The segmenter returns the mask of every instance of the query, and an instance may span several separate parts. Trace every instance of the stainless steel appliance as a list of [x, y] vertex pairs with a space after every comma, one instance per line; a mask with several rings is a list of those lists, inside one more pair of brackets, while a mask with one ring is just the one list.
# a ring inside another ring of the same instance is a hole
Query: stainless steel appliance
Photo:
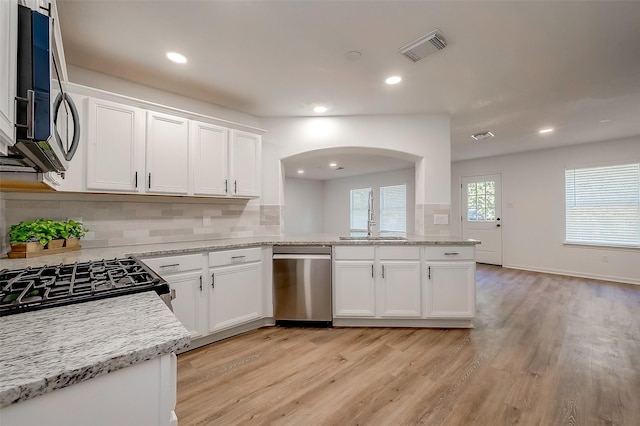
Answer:
[[273, 253], [274, 317], [277, 325], [288, 326], [319, 326], [330, 327], [332, 323], [332, 308], [331, 247], [319, 246], [273, 246]]
[[[16, 89], [16, 143], [9, 148], [9, 155], [0, 157], [0, 172], [7, 173], [3, 178], [23, 180], [15, 173], [52, 172], [62, 173], [67, 170], [69, 161], [73, 158], [79, 143], [79, 121], [78, 114], [72, 99], [63, 89], [58, 75], [58, 85], [61, 91], [52, 102], [52, 68], [57, 73], [58, 68], [52, 53], [51, 20], [49, 16], [19, 4], [18, 10], [17, 82]], [[67, 130], [62, 136], [58, 133], [57, 127]], [[50, 13], [50, 9], [41, 9]]]
[[4, 316], [41, 309], [136, 293], [147, 291], [155, 291], [167, 305], [171, 309], [171, 301], [174, 295], [166, 281], [141, 262], [133, 258], [126, 258], [85, 262], [11, 270], [7, 269], [0, 271], [0, 316]]

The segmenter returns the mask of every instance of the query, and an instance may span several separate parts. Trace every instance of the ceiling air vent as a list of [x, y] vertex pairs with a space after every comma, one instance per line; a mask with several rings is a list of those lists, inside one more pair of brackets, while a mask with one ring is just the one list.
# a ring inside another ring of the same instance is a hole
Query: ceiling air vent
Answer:
[[477, 141], [485, 140], [494, 137], [494, 135], [492, 132], [488, 131], [486, 132], [482, 132], [471, 135], [471, 137]]
[[445, 48], [446, 46], [446, 41], [437, 29], [428, 34], [401, 48], [399, 52], [408, 58], [415, 62], [417, 62], [427, 56]]

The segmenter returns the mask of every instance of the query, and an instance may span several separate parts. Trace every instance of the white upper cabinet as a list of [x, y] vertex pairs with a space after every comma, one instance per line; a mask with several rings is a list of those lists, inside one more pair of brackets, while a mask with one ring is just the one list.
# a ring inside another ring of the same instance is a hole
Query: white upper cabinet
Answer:
[[0, 155], [7, 155], [7, 148], [15, 143], [15, 132], [14, 128], [15, 120], [15, 107], [14, 100], [16, 93], [17, 42], [17, 16], [18, 4], [17, 0], [1, 0], [0, 5], [0, 114]]
[[147, 115], [146, 150], [147, 192], [152, 193], [175, 194], [189, 194], [189, 124], [187, 119], [149, 111]]
[[195, 121], [191, 121], [191, 157], [193, 168], [193, 195], [227, 196], [228, 191], [229, 175], [228, 158], [229, 130], [223, 127]]
[[240, 197], [259, 197], [261, 187], [260, 183], [262, 155], [261, 154], [261, 136], [256, 134], [235, 130], [231, 131], [230, 160], [230, 167], [231, 179], [229, 183], [229, 191], [230, 195]]
[[87, 112], [87, 168], [87, 189], [123, 192], [143, 192], [145, 179], [143, 165], [145, 126], [143, 110], [117, 103], [89, 98]]

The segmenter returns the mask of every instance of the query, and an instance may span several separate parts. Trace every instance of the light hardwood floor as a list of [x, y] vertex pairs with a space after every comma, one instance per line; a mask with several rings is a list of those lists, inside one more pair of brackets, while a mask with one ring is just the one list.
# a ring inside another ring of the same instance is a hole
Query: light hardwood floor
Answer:
[[626, 285], [479, 265], [477, 272], [477, 317], [471, 330], [362, 328], [306, 329], [264, 328], [183, 354], [178, 357], [178, 403], [176, 409], [180, 426], [197, 425], [485, 425], [640, 425], [640, 286]]

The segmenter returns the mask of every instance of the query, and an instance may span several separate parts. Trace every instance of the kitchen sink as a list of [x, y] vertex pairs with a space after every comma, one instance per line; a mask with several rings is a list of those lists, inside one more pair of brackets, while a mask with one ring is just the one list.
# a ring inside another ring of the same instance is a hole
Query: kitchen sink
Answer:
[[340, 240], [359, 241], [377, 241], [398, 240], [407, 240], [407, 237], [391, 236], [340, 236], [339, 238]]

